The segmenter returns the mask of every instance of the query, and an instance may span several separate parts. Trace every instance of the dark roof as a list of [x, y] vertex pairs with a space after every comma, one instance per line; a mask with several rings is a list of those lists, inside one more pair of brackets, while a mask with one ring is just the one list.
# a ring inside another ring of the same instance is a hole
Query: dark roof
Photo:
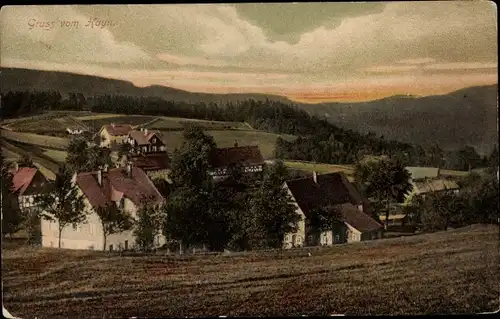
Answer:
[[102, 185], [99, 186], [97, 178], [98, 172], [87, 172], [78, 174], [76, 178], [76, 183], [85, 195], [93, 208], [103, 207], [110, 203], [118, 201], [123, 197], [130, 199], [135, 205], [139, 206], [143, 197], [147, 198], [149, 202], [160, 204], [163, 199], [161, 195], [146, 174], [139, 168], [132, 166], [131, 177], [127, 177], [127, 172], [122, 168], [114, 168], [102, 173]]
[[333, 173], [317, 175], [317, 183], [314, 181], [312, 176], [292, 180], [285, 182], [299, 205], [305, 214], [312, 209], [320, 206], [324, 207], [338, 204], [349, 203], [356, 205], [366, 204], [366, 202], [352, 184], [348, 180], [346, 176], [341, 172]]
[[383, 226], [377, 222], [372, 218], [366, 214], [362, 212], [355, 206], [349, 203], [338, 205], [333, 206], [338, 209], [341, 213], [345, 222], [354, 228], [361, 232], [368, 232], [376, 230], [381, 229]]
[[[313, 176], [287, 181], [286, 184], [304, 214], [308, 217], [313, 209], [321, 207], [338, 206], [341, 210], [344, 216], [344, 220], [352, 226], [361, 231], [365, 231], [376, 225], [380, 226], [374, 219], [369, 216], [372, 212], [372, 208], [368, 200], [359, 193], [355, 186], [350, 183], [344, 173], [340, 172], [317, 175], [315, 183]], [[364, 212], [359, 211], [356, 206], [363, 205]]]
[[232, 165], [240, 163], [245, 166], [256, 165], [264, 165], [264, 160], [258, 146], [235, 146], [237, 147], [221, 148], [216, 148], [210, 155], [210, 164], [212, 168], [226, 167]]
[[132, 131], [132, 126], [127, 124], [111, 124], [109, 125], [105, 125], [104, 124], [103, 129], [106, 129], [109, 134], [113, 136], [121, 136], [128, 135], [129, 132]]
[[158, 152], [160, 153], [155, 153], [143, 154], [131, 157], [130, 159], [134, 166], [138, 167], [145, 171], [170, 169], [170, 158], [166, 152]]

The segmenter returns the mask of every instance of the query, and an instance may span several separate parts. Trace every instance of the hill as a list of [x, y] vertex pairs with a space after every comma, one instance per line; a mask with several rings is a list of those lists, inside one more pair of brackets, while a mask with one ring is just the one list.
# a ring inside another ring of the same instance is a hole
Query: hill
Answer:
[[325, 103], [305, 105], [300, 105], [311, 114], [326, 118], [332, 123], [341, 127], [355, 130], [366, 133], [371, 131], [388, 139], [393, 139], [423, 145], [436, 142], [444, 149], [456, 149], [465, 145], [475, 146], [478, 152], [487, 153], [491, 152], [494, 144], [498, 143], [497, 122], [498, 109], [497, 105], [498, 85], [467, 88], [444, 95], [420, 97], [408, 96], [395, 96], [373, 101], [357, 103]]
[[[202, 256], [191, 255], [177, 256], [120, 256], [116, 253], [89, 251], [71, 251], [60, 249], [9, 248], [3, 243], [2, 260], [3, 304], [13, 315], [25, 318], [71, 317], [75, 314], [91, 313], [103, 317], [219, 316], [273, 316], [328, 315], [332, 314], [369, 315], [463, 314], [497, 310], [499, 306], [498, 226], [475, 225], [446, 232], [342, 245], [326, 248], [281, 250]], [[313, 256], [306, 256], [309, 250]]]
[[68, 94], [71, 92], [78, 92], [88, 96], [107, 94], [117, 94], [135, 96], [139, 96], [158, 97], [173, 101], [191, 103], [208, 102], [220, 103], [233, 102], [246, 99], [265, 100], [267, 99], [277, 101], [292, 102], [284, 97], [274, 95], [256, 94], [218, 94], [196, 93], [159, 85], [144, 87], [137, 87], [130, 82], [126, 81], [101, 77], [54, 71], [46, 71], [17, 68], [0, 68], [2, 75], [0, 78], [0, 85], [2, 92], [10, 91], [53, 90], [59, 91], [62, 94]]
[[96, 95], [109, 94], [126, 95], [136, 97], [158, 97], [169, 101], [191, 103], [225, 103], [253, 99], [259, 101], [269, 100], [296, 105], [311, 114], [326, 118], [332, 123], [340, 127], [364, 133], [373, 132], [386, 138], [416, 144], [427, 145], [436, 142], [445, 150], [453, 150], [468, 145], [474, 146], [479, 153], [487, 154], [491, 152], [494, 144], [498, 143], [497, 122], [497, 107], [498, 85], [466, 88], [449, 94], [423, 97], [408, 95], [399, 95], [378, 100], [356, 103], [322, 103], [316, 104], [296, 103], [283, 96], [259, 94], [217, 94], [195, 93], [164, 86], [137, 87], [127, 81], [61, 72], [11, 68], [1, 68], [0, 84], [3, 92], [10, 90], [56, 90], [63, 94], [74, 92], [80, 92], [89, 97]]

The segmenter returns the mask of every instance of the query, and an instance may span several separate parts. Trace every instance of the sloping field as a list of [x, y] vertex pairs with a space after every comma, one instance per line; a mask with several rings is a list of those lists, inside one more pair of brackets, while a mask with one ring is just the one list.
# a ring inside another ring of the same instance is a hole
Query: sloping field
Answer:
[[37, 133], [56, 132], [66, 132], [66, 128], [85, 130], [88, 128], [77, 120], [68, 116], [62, 115], [58, 117], [36, 118], [29, 120], [19, 121], [12, 123], [7, 126], [14, 131], [27, 132]]
[[186, 124], [194, 124], [206, 130], [250, 130], [249, 126], [244, 123], [240, 122], [232, 122], [214, 121], [191, 119], [182, 118], [166, 117], [159, 117], [157, 121], [145, 126], [145, 127], [149, 129], [166, 130], [182, 130]]
[[63, 150], [67, 148], [69, 144], [69, 139], [50, 136], [45, 135], [41, 135], [29, 133], [23, 133], [5, 130], [1, 130], [2, 137], [9, 140], [22, 143], [31, 144], [43, 147], [56, 149]]
[[49, 249], [4, 249], [2, 256], [2, 269], [4, 293], [4, 306], [15, 316], [26, 318], [43, 318], [72, 317], [91, 314], [96, 317], [225, 316], [317, 315], [341, 314], [358, 315], [398, 315], [475, 313], [495, 310], [499, 308], [498, 226], [476, 225], [447, 232], [345, 245], [311, 250], [312, 256], [308, 258], [306, 250], [255, 252], [237, 256], [219, 255], [193, 257], [155, 256], [120, 256], [98, 252]]
[[87, 120], [83, 120], [79, 119], [81, 121], [87, 126], [94, 127], [98, 130], [104, 125], [108, 125], [112, 123], [119, 124], [128, 124], [134, 126], [141, 125], [149, 122], [155, 119], [155, 116], [131, 115], [116, 115], [112, 117], [105, 117], [91, 118]]
[[[266, 159], [274, 157], [275, 144], [278, 137], [281, 137], [287, 140], [293, 140], [297, 137], [290, 135], [281, 135], [260, 131], [228, 130], [224, 131], [218, 130], [212, 131], [205, 131], [214, 137], [218, 147], [232, 147], [236, 141], [239, 146], [250, 145], [258, 145], [263, 156]], [[182, 131], [162, 131], [163, 138], [169, 151], [173, 151], [176, 148], [180, 148], [184, 140]]]
[[[54, 180], [55, 178], [55, 173], [43, 166], [39, 163], [40, 159], [36, 157], [35, 156], [34, 162], [35, 166], [39, 169], [42, 174], [49, 179]], [[2, 148], [2, 152], [5, 157], [6, 162], [12, 162], [17, 160], [21, 158], [21, 155], [10, 150], [6, 148]]]
[[290, 168], [305, 171], [311, 172], [315, 171], [319, 174], [324, 174], [338, 172], [344, 172], [348, 176], [352, 176], [354, 172], [354, 168], [353, 165], [337, 165], [333, 164], [315, 163], [299, 161], [284, 161], [285, 165]]

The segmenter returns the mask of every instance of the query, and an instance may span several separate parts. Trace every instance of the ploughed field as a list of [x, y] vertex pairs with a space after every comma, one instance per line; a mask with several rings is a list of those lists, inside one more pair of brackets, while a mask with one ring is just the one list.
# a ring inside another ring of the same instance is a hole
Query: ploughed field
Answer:
[[111, 253], [49, 249], [5, 248], [2, 255], [4, 305], [13, 315], [25, 318], [96, 317], [240, 315], [323, 315], [344, 313], [356, 315], [369, 314], [399, 314], [472, 313], [497, 310], [499, 306], [499, 239], [498, 226], [475, 225], [446, 232], [352, 244], [320, 249], [300, 249], [289, 251], [270, 251], [228, 255], [190, 256], [119, 256]]

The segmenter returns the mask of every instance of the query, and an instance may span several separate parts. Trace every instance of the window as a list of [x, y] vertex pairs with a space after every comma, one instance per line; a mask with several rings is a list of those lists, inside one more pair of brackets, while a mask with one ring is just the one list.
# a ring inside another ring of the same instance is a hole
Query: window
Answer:
[[308, 237], [308, 242], [309, 244], [313, 244], [313, 237], [314, 236], [310, 235]]
[[152, 141], [152, 143], [156, 143], [156, 138], [153, 138]]
[[157, 147], [155, 146], [152, 147], [154, 153], [155, 152], [157, 151]]
[[335, 240], [337, 243], [340, 242], [340, 236], [338, 234], [335, 236]]

